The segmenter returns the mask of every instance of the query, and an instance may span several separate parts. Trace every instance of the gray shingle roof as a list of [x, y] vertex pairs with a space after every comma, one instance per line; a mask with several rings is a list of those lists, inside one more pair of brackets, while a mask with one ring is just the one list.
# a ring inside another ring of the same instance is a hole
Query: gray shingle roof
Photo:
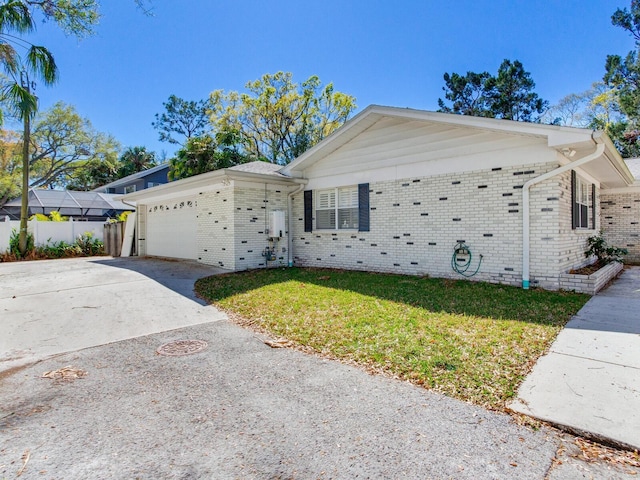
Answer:
[[269, 174], [274, 175], [283, 176], [277, 172], [284, 167], [283, 166], [261, 161], [255, 161], [248, 163], [237, 165], [228, 169], [229, 170], [241, 171], [253, 173], [265, 174]]
[[626, 163], [633, 176], [634, 176], [637, 181], [640, 181], [640, 158], [628, 158], [630, 159], [625, 159], [625, 163]]
[[111, 188], [126, 184], [131, 181], [137, 179], [142, 178], [157, 172], [163, 169], [169, 169], [169, 163], [163, 163], [156, 166], [130, 175], [93, 189], [92, 191], [101, 191], [107, 188]]

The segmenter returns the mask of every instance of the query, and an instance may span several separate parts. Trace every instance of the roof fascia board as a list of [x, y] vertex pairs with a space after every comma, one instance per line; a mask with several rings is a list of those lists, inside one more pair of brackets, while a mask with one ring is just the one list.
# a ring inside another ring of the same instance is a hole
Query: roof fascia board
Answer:
[[301, 183], [305, 184], [306, 180], [295, 179], [251, 172], [236, 171], [227, 169], [222, 169], [172, 182], [155, 187], [134, 192], [130, 194], [115, 197], [116, 200], [125, 201], [137, 201], [154, 198], [161, 198], [167, 196], [174, 196], [177, 194], [186, 194], [190, 191], [212, 187], [221, 183], [226, 179], [233, 180], [252, 180], [270, 184], [283, 185], [296, 185]]

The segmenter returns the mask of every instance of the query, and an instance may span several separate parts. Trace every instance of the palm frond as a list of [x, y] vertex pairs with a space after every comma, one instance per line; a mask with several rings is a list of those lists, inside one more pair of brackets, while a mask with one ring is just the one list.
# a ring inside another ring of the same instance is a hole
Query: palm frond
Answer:
[[55, 83], [57, 81], [58, 71], [54, 58], [50, 51], [44, 47], [34, 45], [29, 50], [27, 56], [27, 64], [30, 70], [38, 76], [48, 85]]
[[0, 101], [8, 105], [13, 111], [12, 113], [21, 120], [28, 116], [28, 117], [33, 118], [37, 111], [37, 97], [31, 93], [28, 89], [22, 86], [17, 82], [11, 82], [2, 88], [0, 96]]
[[0, 5], [0, 32], [13, 31], [21, 33], [27, 33], [33, 31], [35, 26], [29, 7], [26, 2], [19, 0], [11, 0]]
[[7, 72], [14, 75], [18, 73], [19, 69], [19, 58], [17, 53], [15, 49], [12, 45], [8, 43], [0, 42], [0, 63]]

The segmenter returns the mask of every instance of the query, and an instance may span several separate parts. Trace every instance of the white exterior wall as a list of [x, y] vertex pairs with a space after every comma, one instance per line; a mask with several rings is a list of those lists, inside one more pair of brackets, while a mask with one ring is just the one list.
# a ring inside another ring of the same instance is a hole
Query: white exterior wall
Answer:
[[[198, 261], [234, 271], [287, 265], [287, 234], [277, 242], [269, 242], [267, 227], [269, 211], [278, 210], [287, 211], [287, 187], [282, 185], [261, 184], [253, 182], [230, 181], [227, 185], [212, 191], [204, 192], [199, 195], [198, 224], [198, 246], [199, 250]], [[266, 246], [277, 247], [278, 254], [276, 261], [266, 261], [262, 254]]]
[[[555, 150], [548, 147], [545, 139], [393, 119], [384, 119], [302, 172], [309, 179], [308, 190], [370, 183], [370, 232], [322, 230], [304, 233], [303, 193], [296, 196], [293, 226], [294, 260], [297, 265], [405, 273], [450, 278], [465, 278], [452, 270], [451, 260], [455, 244], [464, 240], [475, 257], [470, 271], [474, 271], [481, 253], [484, 261], [474, 280], [522, 285], [522, 187], [525, 182], [558, 167], [562, 161]], [[575, 231], [571, 229], [570, 173], [535, 185], [530, 189], [531, 251], [530, 262], [531, 284], [549, 289], [559, 289], [559, 276], [570, 268], [584, 264], [584, 241], [593, 231]]]
[[[560, 210], [559, 222], [558, 241], [556, 247], [559, 256], [560, 264], [560, 272], [565, 273], [572, 269], [590, 264], [594, 260], [586, 258], [584, 253], [587, 248], [587, 238], [591, 236], [595, 235], [599, 232], [601, 223], [600, 214], [600, 186], [596, 182], [595, 219], [596, 219], [595, 228], [591, 228], [591, 221], [588, 229], [572, 228], [571, 182], [571, 175], [569, 171], [559, 177], [560, 191], [559, 212]], [[578, 169], [576, 174], [589, 182], [595, 182], [592, 178], [588, 177], [584, 172]], [[590, 207], [589, 214], [593, 214]]]
[[198, 261], [208, 265], [212, 265], [231, 270], [235, 270], [234, 215], [234, 188], [230, 182], [226, 182], [214, 190], [200, 193], [198, 197], [198, 224], [197, 233]]
[[[294, 258], [297, 265], [392, 272], [450, 278], [464, 278], [451, 269], [451, 259], [456, 242], [465, 241], [475, 257], [470, 272], [475, 270], [479, 255], [483, 254], [483, 263], [474, 280], [520, 285], [522, 278], [522, 187], [525, 181], [555, 168], [558, 164], [533, 164], [525, 167], [500, 168], [428, 177], [414, 177], [370, 184], [370, 232], [343, 230], [316, 230], [304, 233], [302, 193], [295, 197], [293, 226]], [[531, 276], [532, 284], [551, 289], [559, 288], [558, 278], [562, 270], [560, 253], [555, 250], [558, 240], [560, 181], [552, 179], [531, 189], [531, 235], [532, 243]]]
[[[265, 185], [260, 186], [236, 183], [234, 191], [235, 210], [234, 212], [235, 270], [244, 270], [256, 268], [287, 266], [287, 232], [283, 232], [284, 236], [277, 241], [268, 242], [271, 233], [267, 233], [269, 213], [276, 210], [284, 211], [286, 220], [287, 202], [287, 187], [275, 185]], [[262, 255], [263, 249], [268, 246], [276, 249], [277, 254], [275, 261], [266, 262]]]
[[625, 262], [634, 263], [640, 263], [640, 189], [629, 189], [629, 191], [623, 192], [609, 193], [604, 190], [601, 194], [601, 203], [602, 225], [607, 241], [610, 245], [627, 249], [629, 253], [625, 258]]

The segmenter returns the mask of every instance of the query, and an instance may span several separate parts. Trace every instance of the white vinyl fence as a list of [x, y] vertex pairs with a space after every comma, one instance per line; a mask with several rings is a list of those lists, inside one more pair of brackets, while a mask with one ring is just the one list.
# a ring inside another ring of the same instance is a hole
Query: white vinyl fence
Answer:
[[[79, 236], [86, 232], [93, 232], [93, 237], [103, 241], [103, 230], [104, 222], [69, 221], [61, 222], [45, 222], [33, 220], [28, 222], [28, 231], [34, 235], [34, 240], [36, 245], [44, 245], [51, 243], [63, 241], [70, 244], [74, 243]], [[4, 252], [8, 250], [10, 237], [12, 230], [18, 231], [20, 222], [9, 220], [9, 217], [4, 217], [4, 221], [0, 217], [0, 252]]]

